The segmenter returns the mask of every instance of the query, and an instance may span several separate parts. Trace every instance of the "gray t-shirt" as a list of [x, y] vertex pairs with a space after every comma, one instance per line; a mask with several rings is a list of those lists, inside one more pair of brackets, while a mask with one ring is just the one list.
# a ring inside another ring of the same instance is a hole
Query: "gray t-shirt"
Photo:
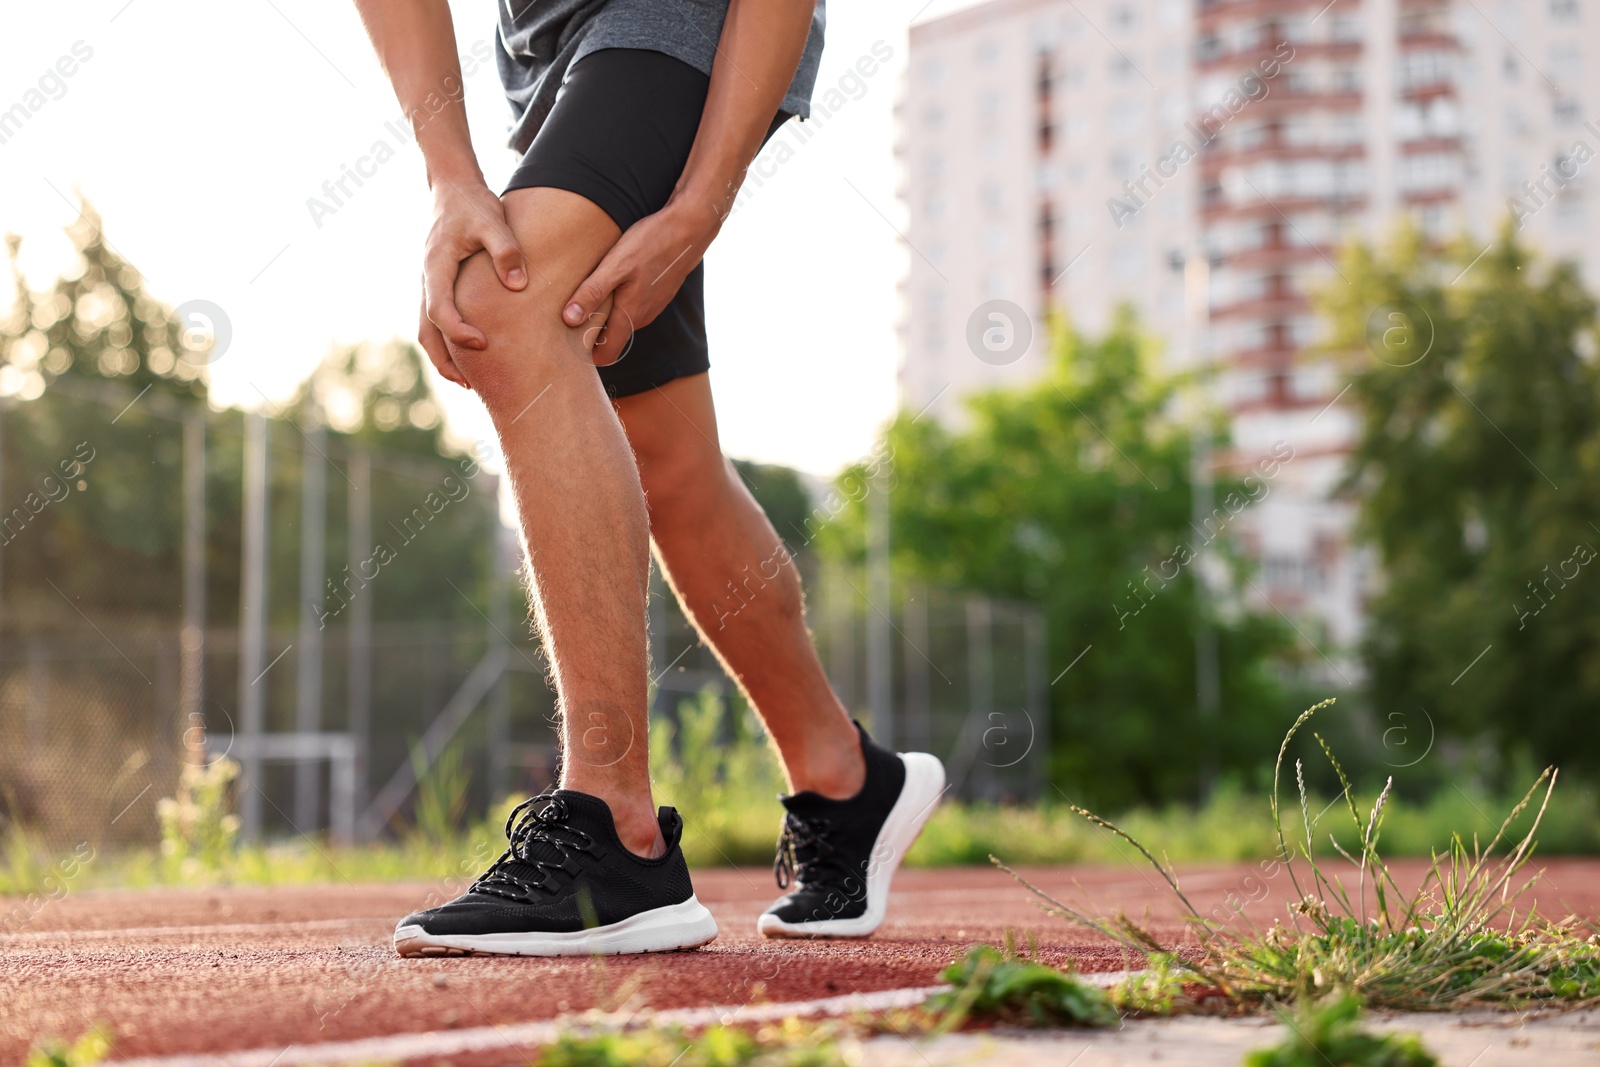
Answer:
[[[500, 0], [496, 55], [499, 69], [514, 116], [509, 145], [525, 153], [552, 107], [568, 68], [577, 60], [594, 51], [611, 48], [645, 49], [665, 53], [710, 75], [729, 0]], [[808, 118], [822, 48], [825, 23], [824, 0], [816, 0], [811, 26], [797, 72], [780, 107], [784, 111]]]

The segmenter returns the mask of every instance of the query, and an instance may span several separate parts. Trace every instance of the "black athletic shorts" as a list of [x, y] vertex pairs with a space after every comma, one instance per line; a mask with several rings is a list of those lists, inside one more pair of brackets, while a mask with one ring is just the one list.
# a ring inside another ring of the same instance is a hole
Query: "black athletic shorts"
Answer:
[[[577, 193], [603, 209], [623, 231], [664, 206], [681, 175], [696, 135], [709, 87], [709, 77], [688, 64], [658, 51], [605, 48], [582, 57], [568, 70], [552, 110], [505, 188], [553, 187]], [[608, 394], [614, 398], [645, 392], [674, 379], [705, 372], [709, 367], [703, 296], [704, 263], [689, 273], [675, 297], [655, 320], [636, 332], [622, 359], [596, 369]], [[769, 128], [768, 138], [791, 116], [780, 111]]]

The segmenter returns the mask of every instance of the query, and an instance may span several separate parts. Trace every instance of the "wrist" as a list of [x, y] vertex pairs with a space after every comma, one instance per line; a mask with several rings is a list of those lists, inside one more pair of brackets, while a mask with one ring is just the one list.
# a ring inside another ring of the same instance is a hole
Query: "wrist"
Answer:
[[714, 235], [729, 215], [741, 184], [737, 179], [723, 178], [719, 180], [687, 180], [675, 188], [662, 211], [689, 224], [703, 228]]
[[468, 168], [443, 169], [436, 171], [431, 168], [428, 171], [428, 181], [435, 201], [484, 193], [491, 195], [483, 175], [476, 167]]
[[427, 146], [423, 146], [426, 177], [430, 188], [436, 192], [453, 187], [469, 188], [487, 184], [469, 145], [465, 150], [448, 150], [428, 151]]

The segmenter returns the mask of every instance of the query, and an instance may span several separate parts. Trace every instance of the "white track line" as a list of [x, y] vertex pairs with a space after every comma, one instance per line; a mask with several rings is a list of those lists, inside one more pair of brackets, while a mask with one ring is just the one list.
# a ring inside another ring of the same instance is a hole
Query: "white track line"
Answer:
[[[738, 1005], [559, 1018], [555, 1020], [455, 1030], [402, 1034], [340, 1042], [327, 1042], [214, 1053], [155, 1057], [115, 1061], [116, 1067], [281, 1067], [403, 1061], [543, 1046], [574, 1030], [595, 1030], [643, 1023], [691, 1028], [777, 1021], [793, 1017], [831, 1017], [912, 1007], [951, 987], [940, 985], [772, 1004]], [[1110, 986], [1138, 972], [1118, 971], [1079, 975], [1083, 981], [1096, 986]]]

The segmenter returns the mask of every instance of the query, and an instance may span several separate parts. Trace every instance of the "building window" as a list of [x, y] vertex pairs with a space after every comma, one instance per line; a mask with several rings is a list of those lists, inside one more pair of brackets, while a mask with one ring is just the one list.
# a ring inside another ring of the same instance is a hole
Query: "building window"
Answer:
[[1449, 80], [1451, 56], [1442, 50], [1432, 49], [1408, 52], [1401, 59], [1399, 75], [1401, 89], [1407, 89], [1444, 83]]
[[1581, 122], [1582, 114], [1581, 102], [1576, 97], [1559, 97], [1552, 102], [1552, 116], [1557, 125], [1566, 126], [1575, 126]]
[[1421, 155], [1409, 155], [1400, 161], [1400, 191], [1405, 192], [1419, 192], [1432, 189], [1455, 189], [1461, 185], [1461, 156], [1442, 152], [1427, 152]]
[[1549, 9], [1552, 20], [1559, 23], [1575, 23], [1579, 21], [1580, 9], [1578, 0], [1549, 0]]

